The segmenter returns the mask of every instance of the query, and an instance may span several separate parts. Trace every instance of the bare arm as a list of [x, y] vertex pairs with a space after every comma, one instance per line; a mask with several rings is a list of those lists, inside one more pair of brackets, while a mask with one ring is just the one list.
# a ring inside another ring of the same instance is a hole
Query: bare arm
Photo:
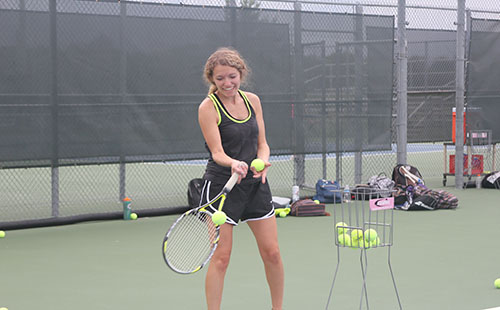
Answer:
[[252, 105], [254, 109], [259, 130], [258, 143], [257, 153], [257, 157], [263, 160], [265, 164], [265, 167], [262, 171], [258, 172], [253, 168], [251, 168], [254, 174], [254, 178], [262, 177], [262, 183], [265, 183], [268, 169], [272, 165], [269, 163], [270, 149], [266, 138], [265, 127], [262, 108], [260, 100], [258, 96], [252, 93], [245, 92]]

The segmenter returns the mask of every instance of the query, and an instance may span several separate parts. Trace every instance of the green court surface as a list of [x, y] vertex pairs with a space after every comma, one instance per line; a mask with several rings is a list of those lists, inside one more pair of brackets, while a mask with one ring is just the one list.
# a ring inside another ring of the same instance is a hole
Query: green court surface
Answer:
[[[128, 309], [205, 309], [203, 288], [206, 269], [192, 275], [177, 275], [165, 266], [161, 253], [161, 242], [165, 231], [177, 216], [165, 216], [128, 221], [92, 222], [65, 226], [7, 231], [6, 237], [0, 240], [0, 306], [13, 310], [45, 309], [49, 310]], [[394, 242], [390, 252], [392, 265], [403, 309], [457, 309], [470, 310], [500, 307], [500, 289], [494, 289], [493, 281], [500, 276], [500, 192], [495, 190], [478, 189], [456, 190], [447, 186], [448, 191], [455, 193], [460, 199], [459, 209], [455, 210], [426, 211], [416, 212], [394, 211]], [[334, 244], [333, 217], [317, 217], [305, 218], [287, 217], [278, 219], [279, 238], [286, 274], [285, 310], [324, 309], [337, 262], [337, 249]], [[226, 280], [222, 309], [271, 309], [262, 265], [253, 237], [247, 225], [243, 224], [235, 229], [234, 249]], [[360, 264], [360, 250], [341, 248], [339, 273], [335, 284], [330, 309], [359, 309], [362, 282]], [[388, 267], [388, 247], [367, 250], [368, 264], [367, 284], [370, 309], [398, 309], [397, 302]], [[336, 206], [328, 205], [329, 212]]]

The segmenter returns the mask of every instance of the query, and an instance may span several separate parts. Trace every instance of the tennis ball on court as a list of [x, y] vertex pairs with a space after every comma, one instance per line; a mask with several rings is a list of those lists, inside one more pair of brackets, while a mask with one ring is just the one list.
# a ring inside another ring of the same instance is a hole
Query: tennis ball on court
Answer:
[[[342, 222], [338, 222], [335, 226], [337, 229], [338, 234], [340, 235], [348, 232], [350, 230], [347, 228], [341, 226], [349, 226], [346, 223]], [[342, 227], [339, 227], [340, 226]]]
[[225, 223], [226, 221], [226, 215], [224, 212], [220, 211], [217, 211], [213, 213], [212, 218], [213, 223], [217, 225], [221, 225]]
[[263, 171], [265, 167], [265, 163], [262, 159], [256, 158], [251, 163], [251, 167], [254, 167], [257, 172]]
[[364, 237], [366, 241], [371, 242], [375, 240], [378, 236], [377, 232], [373, 229], [367, 229], [364, 234]]
[[314, 200], [314, 203], [319, 204], [320, 204], [320, 201], [318, 200]]
[[351, 239], [354, 240], [358, 240], [363, 237], [363, 231], [360, 229], [353, 229], [351, 232]]
[[495, 280], [494, 283], [495, 288], [500, 289], [500, 278], [499, 278]]
[[0, 230], [0, 238], [4, 238], [6, 234], [5, 235], [5, 231]]
[[136, 220], [138, 217], [139, 216], [135, 213], [131, 213], [130, 218], [132, 220]]
[[351, 239], [349, 235], [347, 234], [341, 234], [340, 236], [339, 234], [338, 240], [340, 245], [349, 246], [351, 246]]

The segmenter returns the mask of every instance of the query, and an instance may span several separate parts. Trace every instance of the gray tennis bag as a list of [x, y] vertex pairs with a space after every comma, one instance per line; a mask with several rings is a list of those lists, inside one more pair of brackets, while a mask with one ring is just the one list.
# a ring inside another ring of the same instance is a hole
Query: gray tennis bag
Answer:
[[380, 197], [386, 197], [391, 196], [395, 186], [395, 182], [391, 179], [386, 176], [385, 173], [379, 173], [381, 174], [370, 177], [368, 181], [368, 185], [372, 188], [376, 190], [380, 193]]

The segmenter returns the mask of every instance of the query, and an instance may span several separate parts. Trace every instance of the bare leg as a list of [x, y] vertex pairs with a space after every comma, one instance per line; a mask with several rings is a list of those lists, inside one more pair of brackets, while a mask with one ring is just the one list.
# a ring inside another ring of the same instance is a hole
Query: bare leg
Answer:
[[209, 264], [205, 281], [205, 290], [207, 306], [208, 310], [219, 310], [221, 304], [225, 275], [229, 263], [232, 247], [232, 238], [233, 226], [229, 224], [223, 224], [220, 229], [220, 239], [216, 250]]
[[275, 216], [267, 219], [255, 221], [248, 221], [248, 224], [252, 231], [256, 239], [260, 254], [264, 264], [267, 280], [270, 290], [273, 310], [281, 310], [282, 308], [284, 292], [284, 271], [280, 253], [277, 235], [277, 226]]

